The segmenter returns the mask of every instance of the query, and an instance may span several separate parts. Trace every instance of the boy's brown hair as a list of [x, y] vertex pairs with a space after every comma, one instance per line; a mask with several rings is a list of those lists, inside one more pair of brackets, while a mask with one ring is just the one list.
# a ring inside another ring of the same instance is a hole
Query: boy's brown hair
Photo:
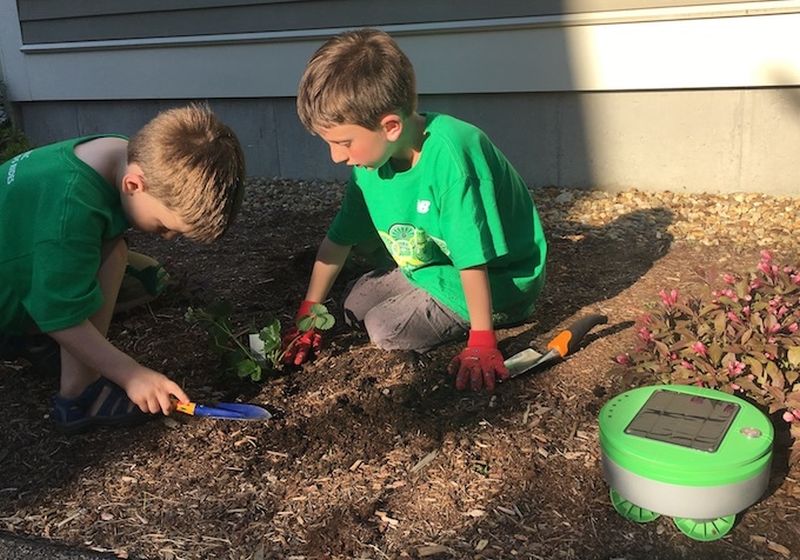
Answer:
[[142, 169], [148, 192], [170, 209], [177, 212], [192, 230], [186, 236], [199, 241], [209, 242], [219, 238], [231, 224], [243, 199], [245, 171], [244, 157], [240, 144], [232, 130], [218, 119], [206, 104], [193, 104], [189, 106], [163, 111], [143, 127], [128, 143], [128, 163], [137, 163]]
[[298, 115], [304, 126], [314, 134], [315, 129], [344, 124], [354, 124], [373, 130], [379, 126], [381, 117], [396, 111], [404, 117], [411, 115], [416, 109], [417, 98], [414, 70], [409, 60], [390, 36], [383, 31], [368, 28], [340, 34], [328, 40], [317, 50], [308, 63], [300, 82], [297, 101]]

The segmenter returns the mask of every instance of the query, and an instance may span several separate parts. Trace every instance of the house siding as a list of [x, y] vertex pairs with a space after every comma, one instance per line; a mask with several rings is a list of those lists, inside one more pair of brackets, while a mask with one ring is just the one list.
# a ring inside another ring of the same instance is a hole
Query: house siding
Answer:
[[[374, 24], [390, 31], [415, 65], [421, 110], [447, 112], [481, 126], [506, 153], [529, 184], [597, 188], [726, 192], [749, 191], [797, 196], [800, 174], [795, 152], [800, 142], [800, 86], [800, 0], [749, 2], [694, 2], [595, 0], [516, 2], [437, 2], [418, 10], [397, 11], [384, 2], [362, 3], [346, 0], [314, 1], [180, 0], [104, 1], [0, 0], [0, 67], [26, 133], [36, 145], [92, 132], [133, 133], [161, 108], [206, 99], [240, 136], [250, 175], [339, 180], [348, 174], [345, 167], [332, 165], [325, 144], [301, 128], [293, 102], [304, 64], [322, 41], [345, 28]], [[289, 29], [291, 19], [253, 18], [261, 32], [230, 33], [238, 9], [293, 10], [295, 15], [315, 6], [299, 29]], [[55, 20], [86, 17], [78, 35], [45, 36], [40, 43], [26, 43], [21, 35], [26, 22]], [[179, 36], [165, 24], [163, 37], [136, 38], [136, 16], [181, 19], [191, 35]], [[87, 40], [86, 21], [111, 16], [128, 19], [115, 40]], [[217, 10], [218, 16], [201, 18], [209, 34], [187, 25], [204, 10]], [[334, 6], [347, 9], [339, 21], [322, 16]], [[355, 8], [370, 5], [374, 12]]]
[[18, 0], [19, 16], [23, 45], [33, 44], [250, 33], [349, 27], [378, 26], [520, 17], [530, 17], [670, 7], [737, 3], [720, 0], [541, 0], [534, 2], [515, 0], [461, 0], [453, 2], [422, 0], [406, 0], [399, 2], [367, 0], [141, 0], [134, 2], [121, 0]]

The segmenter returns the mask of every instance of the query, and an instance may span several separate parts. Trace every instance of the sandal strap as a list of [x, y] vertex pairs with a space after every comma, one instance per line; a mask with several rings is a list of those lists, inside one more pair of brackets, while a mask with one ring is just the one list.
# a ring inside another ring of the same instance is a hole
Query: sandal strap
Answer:
[[56, 395], [52, 399], [52, 416], [58, 428], [67, 433], [76, 433], [95, 426], [106, 425], [135, 425], [154, 417], [154, 415], [145, 414], [130, 400], [122, 388], [105, 377], [101, 377], [91, 384], [77, 398], [69, 399]]

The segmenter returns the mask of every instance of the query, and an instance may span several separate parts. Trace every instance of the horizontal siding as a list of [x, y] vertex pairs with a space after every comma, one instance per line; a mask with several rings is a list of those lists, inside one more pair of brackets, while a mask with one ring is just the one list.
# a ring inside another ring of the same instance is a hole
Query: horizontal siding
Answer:
[[[730, 90], [711, 91], [452, 95], [421, 96], [420, 109], [448, 113], [478, 125], [501, 148], [530, 186], [588, 186], [603, 190], [629, 189], [666, 190], [685, 192], [760, 192], [797, 197], [800, 167], [796, 165], [796, 148], [800, 143], [800, 124], [793, 109], [800, 89], [759, 89], [742, 91]], [[212, 108], [232, 127], [242, 143], [249, 175], [318, 179], [345, 179], [348, 174], [347, 166], [332, 164], [325, 142], [309, 134], [299, 123], [292, 98], [262, 99], [211, 99]], [[39, 102], [20, 104], [24, 131], [38, 145], [74, 136], [112, 132], [132, 134], [159, 110], [189, 101], [176, 99], [167, 101]]]
[[126, 0], [18, 0], [19, 14], [23, 45], [86, 41], [235, 34], [347, 27], [375, 26], [569, 14], [667, 7], [738, 3], [721, 0], [541, 0], [534, 2], [515, 0], [461, 0], [457, 3], [425, 0], [405, 0], [401, 2], [366, 0], [141, 0], [134, 2]]

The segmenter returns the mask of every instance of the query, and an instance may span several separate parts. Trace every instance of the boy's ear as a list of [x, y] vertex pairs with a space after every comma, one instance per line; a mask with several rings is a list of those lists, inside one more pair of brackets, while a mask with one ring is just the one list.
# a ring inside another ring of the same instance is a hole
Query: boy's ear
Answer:
[[397, 114], [391, 113], [384, 116], [380, 121], [380, 125], [388, 140], [393, 142], [399, 139], [403, 129], [403, 120], [401, 116]]
[[135, 192], [144, 192], [146, 188], [143, 175], [140, 168], [136, 165], [128, 165], [125, 175], [123, 176], [121, 188], [123, 194], [131, 195]]

